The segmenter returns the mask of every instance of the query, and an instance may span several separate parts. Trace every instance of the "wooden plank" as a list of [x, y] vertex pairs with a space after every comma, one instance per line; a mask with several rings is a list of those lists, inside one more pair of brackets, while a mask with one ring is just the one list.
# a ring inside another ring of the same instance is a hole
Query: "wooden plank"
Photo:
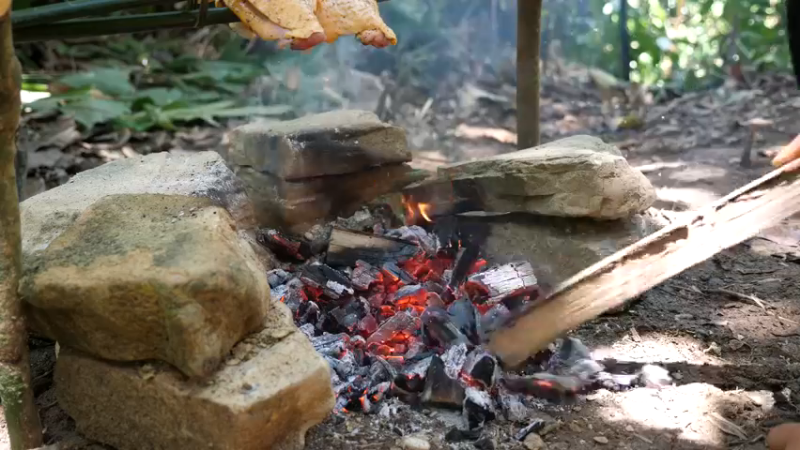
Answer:
[[782, 220], [800, 212], [800, 179], [796, 173], [788, 173], [800, 167], [799, 159], [737, 190], [706, 208], [688, 214], [685, 219], [661, 230], [593, 265], [564, 282], [542, 301], [530, 304], [511, 317], [489, 336], [488, 346], [506, 366], [516, 366], [564, 333], [592, 319], [714, 255], [755, 235], [763, 229], [779, 224]]

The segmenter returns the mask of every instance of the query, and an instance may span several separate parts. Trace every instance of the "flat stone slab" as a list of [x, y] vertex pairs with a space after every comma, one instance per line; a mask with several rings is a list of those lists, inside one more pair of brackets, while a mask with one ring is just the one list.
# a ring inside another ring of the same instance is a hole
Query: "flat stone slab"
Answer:
[[600, 221], [589, 219], [566, 218], [539, 216], [528, 214], [512, 214], [496, 217], [488, 220], [491, 225], [489, 236], [484, 246], [484, 250], [493, 264], [509, 263], [516, 261], [531, 261], [538, 279], [552, 286], [564, 281], [578, 272], [653, 233], [664, 225], [647, 212], [624, 219]]
[[188, 381], [177, 371], [162, 365], [112, 363], [99, 360], [65, 347], [60, 351], [55, 370], [55, 382], [59, 404], [75, 421], [79, 432], [90, 438], [122, 450], [167, 450], [190, 449], [225, 450], [298, 450], [303, 448], [306, 430], [321, 421], [333, 410], [335, 398], [332, 391], [328, 364], [316, 353], [307, 338], [300, 332], [292, 331], [278, 335], [266, 331], [246, 340], [234, 348], [233, 354], [242, 356], [231, 361], [204, 383]]
[[407, 147], [405, 131], [401, 128], [384, 123], [372, 112], [353, 110], [341, 110], [306, 116], [294, 120], [278, 122], [270, 121], [254, 122], [237, 128], [230, 133], [230, 147], [225, 158], [231, 167], [245, 167], [286, 180], [295, 180], [330, 175], [338, 175], [356, 172], [376, 166], [409, 162], [413, 158]]
[[208, 198], [216, 205], [225, 208], [235, 220], [241, 230], [255, 227], [254, 212], [242, 184], [235, 176], [218, 153], [211, 151], [205, 151], [187, 155], [174, 155], [165, 152], [111, 162], [77, 174], [67, 183], [27, 199], [21, 203], [22, 238], [23, 252], [27, 254], [45, 249], [49, 243], [75, 221], [86, 208], [104, 196], [116, 194], [156, 194], [183, 195]]
[[[486, 212], [527, 212], [560, 217], [584, 217], [607, 220], [627, 218], [644, 211], [654, 203], [656, 198], [655, 190], [647, 178], [639, 171], [629, 165], [618, 149], [597, 138], [589, 136], [573, 136], [536, 147], [479, 160], [445, 166], [438, 168], [438, 178], [442, 183], [451, 184], [456, 191], [473, 191]], [[409, 192], [418, 196], [424, 193], [417, 189]]]
[[206, 198], [152, 194], [108, 196], [92, 204], [44, 250], [24, 259], [21, 286], [24, 310], [33, 329], [68, 346], [108, 360], [131, 361], [154, 359], [168, 362], [188, 376], [203, 377], [211, 374], [234, 345], [246, 335], [260, 328], [271, 312], [270, 293], [264, 269], [250, 245], [237, 234], [234, 222], [229, 214]]

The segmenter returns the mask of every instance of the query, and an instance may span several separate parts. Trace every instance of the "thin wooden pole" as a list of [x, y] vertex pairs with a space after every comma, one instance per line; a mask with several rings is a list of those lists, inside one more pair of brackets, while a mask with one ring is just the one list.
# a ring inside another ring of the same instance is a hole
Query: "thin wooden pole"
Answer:
[[11, 450], [25, 450], [42, 446], [42, 431], [32, 392], [26, 327], [18, 293], [19, 280], [21, 269], [21, 241], [20, 218], [15, 169], [15, 143], [21, 108], [20, 92], [21, 84], [21, 69], [14, 51], [10, 18], [11, 12], [11, 0], [0, 0], [0, 395], [8, 430]]
[[539, 114], [540, 78], [541, 17], [542, 9], [542, 0], [518, 0], [517, 39], [517, 121], [518, 149], [524, 149], [538, 145], [540, 138], [540, 118]]

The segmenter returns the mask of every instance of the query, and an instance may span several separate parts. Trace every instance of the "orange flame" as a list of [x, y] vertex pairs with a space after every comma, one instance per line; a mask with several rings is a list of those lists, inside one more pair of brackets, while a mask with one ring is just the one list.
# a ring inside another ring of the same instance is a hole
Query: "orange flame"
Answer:
[[430, 204], [424, 203], [418, 203], [418, 205], [417, 206], [422, 217], [428, 222], [432, 222], [431, 218], [429, 217], [429, 213], [431, 206]]

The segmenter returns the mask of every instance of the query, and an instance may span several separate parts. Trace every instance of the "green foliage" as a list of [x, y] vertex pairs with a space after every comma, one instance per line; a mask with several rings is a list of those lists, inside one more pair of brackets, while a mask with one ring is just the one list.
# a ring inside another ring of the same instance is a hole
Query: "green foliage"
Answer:
[[[627, 27], [631, 40], [631, 79], [647, 84], [666, 85], [692, 90], [716, 84], [723, 78], [730, 64], [737, 62], [754, 69], [787, 71], [791, 68], [785, 29], [783, 0], [627, 0], [629, 5]], [[571, 17], [575, 21], [585, 21], [591, 31], [585, 39], [563, 39], [565, 53], [572, 58], [598, 66], [604, 70], [620, 74], [620, 32], [618, 0], [592, 2], [590, 15], [586, 17]]]
[[[52, 85], [58, 93], [27, 105], [34, 111], [41, 112], [56, 111], [74, 118], [79, 125], [88, 130], [101, 123], [141, 131], [154, 128], [173, 129], [179, 123], [201, 121], [216, 125], [216, 119], [251, 116], [284, 116], [292, 111], [287, 105], [263, 105], [243, 95], [255, 80], [266, 73], [263, 63], [253, 58], [248, 58], [241, 49], [242, 41], [238, 38], [238, 47], [228, 47], [224, 55], [227, 59], [207, 59], [185, 54], [185, 36], [178, 39], [161, 42], [144, 42], [129, 38], [109, 40], [107, 45], [62, 46], [56, 50], [74, 58], [88, 59], [99, 65], [88, 70], [69, 74], [53, 80]], [[42, 79], [31, 81], [31, 87], [41, 87]]]
[[[631, 76], [633, 81], [688, 90], [707, 87], [720, 83], [732, 63], [741, 62], [746, 68], [777, 71], [791, 71], [784, 17], [784, 0], [628, 0], [628, 18], [626, 26], [630, 36]], [[452, 64], [465, 64], [465, 57], [499, 58], [509, 54], [502, 47], [513, 49], [515, 44], [516, 0], [403, 0], [384, 3], [381, 12], [400, 37], [398, 48], [392, 51], [398, 69], [426, 73], [453, 69]], [[564, 57], [621, 76], [619, 0], [553, 0], [543, 2], [543, 30], [545, 44], [558, 39]], [[491, 16], [497, 17], [495, 36], [489, 36], [487, 30]], [[445, 46], [450, 52], [438, 51]]]

